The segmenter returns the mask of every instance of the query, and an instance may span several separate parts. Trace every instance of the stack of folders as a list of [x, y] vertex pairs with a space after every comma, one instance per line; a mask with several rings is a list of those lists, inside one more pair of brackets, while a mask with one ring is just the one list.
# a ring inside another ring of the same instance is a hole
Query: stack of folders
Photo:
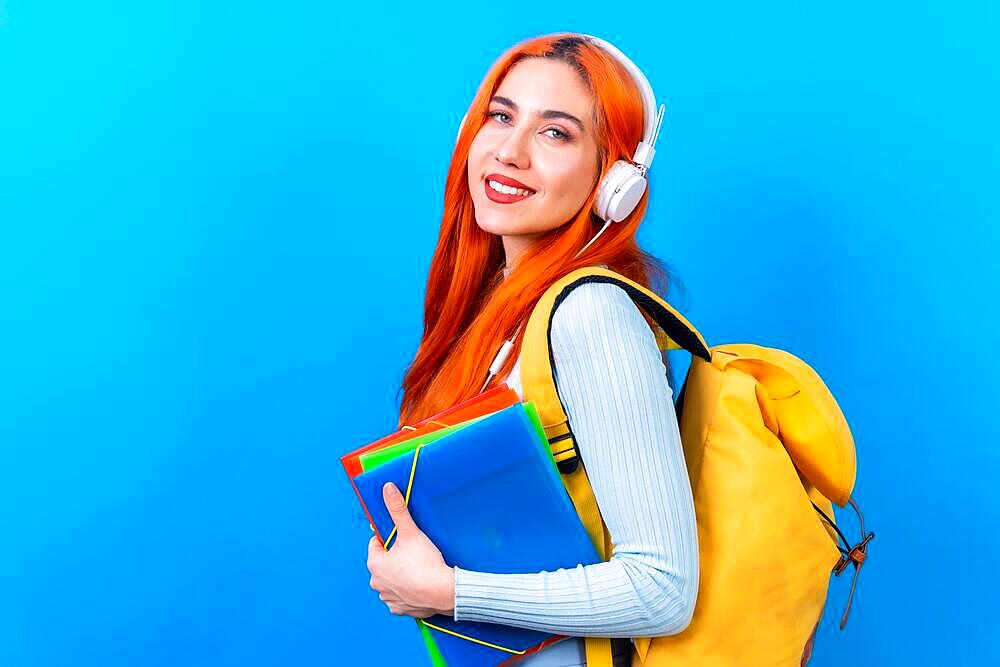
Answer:
[[[447, 564], [470, 570], [503, 574], [548, 571], [601, 561], [562, 483], [533, 403], [522, 403], [514, 391], [502, 385], [457, 406], [341, 457], [342, 464], [379, 539], [391, 549], [395, 528], [383, 502], [382, 487], [391, 480], [409, 499], [408, 506], [414, 521], [440, 550]], [[451, 616], [437, 615], [418, 621], [432, 664], [446, 667], [491, 666], [512, 663], [565, 637], [550, 633], [490, 623], [454, 620]]]

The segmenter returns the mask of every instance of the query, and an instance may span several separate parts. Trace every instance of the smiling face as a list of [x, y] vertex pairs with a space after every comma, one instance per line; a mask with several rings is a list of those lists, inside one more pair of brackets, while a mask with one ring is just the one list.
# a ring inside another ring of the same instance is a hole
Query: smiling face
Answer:
[[594, 98], [585, 82], [574, 68], [561, 60], [535, 57], [521, 60], [510, 69], [491, 100], [486, 120], [471, 145], [468, 160], [468, 181], [478, 226], [485, 231], [502, 236], [508, 267], [540, 235], [566, 223], [578, 212], [594, 188], [598, 175], [598, 147], [594, 130]]

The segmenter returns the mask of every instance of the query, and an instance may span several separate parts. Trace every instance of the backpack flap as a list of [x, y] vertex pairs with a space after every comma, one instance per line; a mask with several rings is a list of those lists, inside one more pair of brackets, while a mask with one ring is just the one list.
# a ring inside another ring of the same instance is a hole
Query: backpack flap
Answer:
[[728, 344], [713, 347], [713, 362], [721, 371], [730, 366], [752, 375], [763, 389], [758, 396], [765, 422], [781, 441], [796, 467], [809, 482], [828, 499], [844, 508], [856, 482], [856, 453], [854, 441], [847, 421], [833, 396], [818, 374], [802, 360], [782, 350], [750, 344]]

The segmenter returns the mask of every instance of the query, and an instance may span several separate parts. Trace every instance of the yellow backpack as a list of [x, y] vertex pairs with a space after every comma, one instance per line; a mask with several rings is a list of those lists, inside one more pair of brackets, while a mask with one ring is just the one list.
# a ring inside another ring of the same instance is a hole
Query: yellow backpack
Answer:
[[[691, 624], [677, 635], [634, 639], [633, 667], [758, 667], [798, 667], [807, 663], [826, 598], [831, 570], [838, 575], [854, 564], [854, 582], [840, 626], [845, 625], [860, 568], [873, 533], [865, 534], [861, 517], [862, 540], [852, 547], [834, 523], [832, 504], [857, 506], [850, 497], [856, 474], [855, 447], [849, 427], [838, 405], [819, 376], [801, 360], [781, 350], [749, 344], [727, 344], [709, 348], [698, 331], [657, 294], [619, 274], [591, 266], [571, 272], [550, 287], [535, 306], [526, 327], [521, 348], [521, 381], [524, 400], [534, 401], [564, 483], [589, 534], [605, 560], [614, 550], [575, 444], [571, 428], [556, 389], [549, 337], [553, 312], [573, 288], [588, 282], [614, 283], [626, 291], [651, 323], [660, 350], [683, 349], [692, 353], [692, 362], [676, 402], [679, 424], [696, 510], [700, 556], [699, 594]], [[612, 667], [610, 639], [587, 637], [587, 667]]]

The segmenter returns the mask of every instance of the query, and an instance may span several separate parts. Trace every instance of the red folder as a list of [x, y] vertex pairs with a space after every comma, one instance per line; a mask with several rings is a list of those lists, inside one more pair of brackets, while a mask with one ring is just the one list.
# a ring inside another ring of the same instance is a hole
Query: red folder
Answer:
[[396, 443], [477, 417], [492, 413], [520, 402], [520, 398], [516, 392], [505, 384], [500, 385], [425, 419], [410, 427], [406, 427], [344, 455], [340, 459], [347, 475], [351, 479], [363, 472], [359, 459], [361, 455]]

